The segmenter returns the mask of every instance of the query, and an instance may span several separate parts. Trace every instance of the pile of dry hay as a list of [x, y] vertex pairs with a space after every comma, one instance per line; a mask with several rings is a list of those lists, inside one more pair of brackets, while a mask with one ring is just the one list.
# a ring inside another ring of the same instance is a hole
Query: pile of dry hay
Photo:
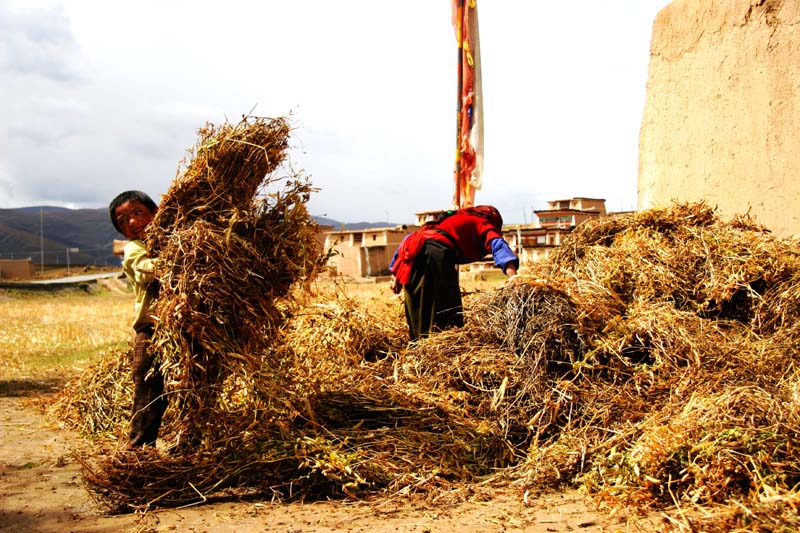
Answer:
[[518, 471], [529, 485], [581, 482], [609, 502], [620, 501], [657, 507], [702, 508], [703, 512], [677, 522], [694, 528], [728, 530], [738, 527], [769, 530], [776, 524], [798, 526], [796, 512], [800, 479], [800, 376], [795, 363], [800, 345], [800, 252], [797, 241], [778, 240], [744, 218], [723, 224], [705, 204], [692, 204], [612, 218], [579, 228], [540, 273], [551, 286], [561, 287], [576, 307], [576, 328], [584, 345], [580, 360], [541, 392], [548, 392], [532, 412], [532, 430], [551, 437], [535, 444]]
[[[277, 373], [281, 356], [271, 349], [286, 320], [286, 296], [295, 285], [313, 277], [323, 258], [317, 240], [317, 227], [305, 208], [313, 188], [299, 175], [278, 176], [276, 172], [285, 159], [290, 129], [286, 120], [245, 117], [238, 125], [207, 126], [199, 131], [199, 139], [162, 202], [147, 234], [148, 247], [157, 260], [160, 294], [155, 307], [156, 323], [154, 340], [166, 380], [171, 414], [165, 422], [164, 435], [175, 455], [150, 462], [146, 468], [137, 468], [135, 453], [119, 453], [107, 461], [89, 468], [87, 481], [102, 495], [128, 489], [128, 483], [154, 487], [173, 487], [172, 476], [205, 460], [215, 473], [232, 462], [219, 459], [224, 454], [240, 457], [252, 441], [261, 441], [282, 430], [269, 424], [272, 403], [283, 385]], [[243, 475], [235, 465], [226, 477]], [[161, 475], [162, 485], [148, 481]], [[265, 423], [266, 429], [250, 428]], [[136, 498], [137, 487], [129, 492]]]
[[710, 207], [700, 203], [613, 217], [579, 227], [551, 260], [537, 265], [533, 274], [472, 303], [466, 327], [429, 338], [391, 361], [393, 379], [407, 388], [417, 389], [486, 424], [485, 433], [502, 437], [507, 456], [493, 456], [506, 467], [504, 475], [526, 490], [581, 484], [609, 506], [628, 504], [649, 509], [671, 509], [675, 528], [729, 531], [739, 527], [767, 531], [800, 526], [796, 508], [800, 500], [800, 378], [795, 362], [800, 354], [800, 251], [797, 241], [776, 239], [747, 219], [720, 222]]
[[[121, 453], [103, 472], [91, 471], [87, 481], [106, 503], [117, 508], [190, 503], [227, 491], [296, 496], [427, 493], [436, 499], [442, 495], [430, 489], [487, 479], [511, 481], [526, 490], [581, 484], [609, 505], [625, 504], [667, 510], [677, 526], [721, 531], [743, 526], [755, 531], [797, 526], [798, 483], [800, 479], [800, 377], [794, 362], [800, 348], [800, 256], [796, 242], [776, 239], [746, 219], [722, 222], [702, 203], [604, 219], [578, 228], [554, 257], [514, 283], [467, 300], [467, 325], [405, 347], [401, 313], [333, 293], [293, 303], [294, 315], [256, 355], [269, 362], [258, 372], [232, 374], [220, 388], [217, 417], [221, 432], [205, 446], [179, 454], [155, 453], [144, 462]], [[386, 356], [372, 362], [369, 356], [385, 352]]]
[[[225, 124], [219, 128], [209, 125], [199, 131], [199, 139], [186, 168], [182, 169], [161, 203], [148, 232], [148, 248], [159, 260], [160, 294], [155, 307], [156, 323], [154, 339], [163, 358], [162, 369], [173, 392], [172, 403], [179, 405], [187, 436], [195, 442], [206, 434], [217, 431], [216, 404], [225, 381], [277, 367], [277, 360], [264, 360], [264, 350], [285, 319], [279, 303], [296, 282], [312, 277], [322, 258], [316, 237], [317, 227], [305, 208], [311, 192], [310, 184], [298, 176], [280, 177], [274, 172], [285, 159], [290, 128], [284, 119], [245, 118], [236, 126]], [[274, 190], [278, 182], [283, 182], [283, 190]]]

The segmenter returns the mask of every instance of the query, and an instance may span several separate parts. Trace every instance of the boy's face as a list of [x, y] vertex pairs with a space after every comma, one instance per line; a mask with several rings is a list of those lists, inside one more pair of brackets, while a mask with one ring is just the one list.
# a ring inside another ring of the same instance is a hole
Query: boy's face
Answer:
[[145, 235], [145, 229], [154, 217], [154, 213], [148, 207], [138, 200], [129, 200], [118, 206], [115, 211], [115, 219], [123, 234], [129, 239], [143, 239]]

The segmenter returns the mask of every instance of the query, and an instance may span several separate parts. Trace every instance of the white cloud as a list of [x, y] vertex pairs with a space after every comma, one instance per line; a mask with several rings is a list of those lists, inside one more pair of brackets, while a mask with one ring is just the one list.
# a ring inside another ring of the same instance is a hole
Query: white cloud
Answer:
[[43, 10], [39, 15], [28, 12], [20, 12], [9, 10], [5, 4], [0, 4], [0, 32], [3, 36], [0, 42], [0, 69], [15, 76], [34, 76], [59, 81], [72, 81], [78, 77], [73, 60], [76, 44], [70, 31], [68, 18], [61, 7], [55, 6]]

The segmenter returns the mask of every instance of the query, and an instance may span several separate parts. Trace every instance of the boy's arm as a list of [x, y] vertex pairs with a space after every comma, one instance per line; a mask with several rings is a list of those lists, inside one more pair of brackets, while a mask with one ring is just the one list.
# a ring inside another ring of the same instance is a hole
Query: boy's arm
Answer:
[[146, 285], [155, 280], [155, 259], [148, 256], [147, 250], [142, 241], [134, 240], [127, 243], [124, 248], [123, 271], [132, 282], [141, 285]]

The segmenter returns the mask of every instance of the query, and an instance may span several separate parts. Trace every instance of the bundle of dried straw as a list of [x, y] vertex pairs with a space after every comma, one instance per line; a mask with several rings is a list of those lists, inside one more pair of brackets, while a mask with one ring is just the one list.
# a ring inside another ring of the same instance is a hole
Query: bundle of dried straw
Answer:
[[[247, 117], [235, 126], [225, 124], [218, 128], [208, 125], [199, 131], [199, 139], [187, 164], [166, 194], [148, 231], [148, 245], [159, 261], [160, 294], [155, 309], [157, 322], [154, 340], [163, 355], [162, 368], [174, 392], [172, 401], [183, 410], [181, 417], [187, 424], [202, 426], [213, 422], [216, 398], [225, 379], [235, 371], [256, 372], [266, 364], [261, 355], [285, 321], [279, 302], [296, 282], [313, 275], [321, 257], [316, 238], [317, 227], [305, 208], [311, 191], [310, 183], [297, 176], [279, 177], [274, 172], [286, 157], [290, 129], [286, 120]], [[196, 438], [209, 430], [202, 427], [185, 427], [185, 432]], [[280, 182], [284, 190], [274, 190]], [[275, 367], [277, 361], [265, 362]]]

